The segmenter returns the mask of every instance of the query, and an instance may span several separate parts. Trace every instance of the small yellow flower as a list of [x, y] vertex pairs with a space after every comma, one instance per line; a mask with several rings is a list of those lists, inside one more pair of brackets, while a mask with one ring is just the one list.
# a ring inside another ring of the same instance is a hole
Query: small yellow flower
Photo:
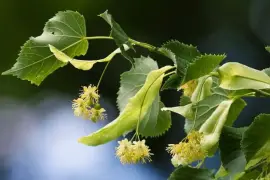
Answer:
[[167, 151], [173, 156], [172, 158], [172, 162], [174, 166], [185, 165], [187, 165], [195, 161], [197, 161], [201, 160], [205, 158], [207, 154], [208, 153], [204, 151], [201, 146], [201, 141], [203, 137], [204, 136], [200, 133], [196, 131], [193, 131], [188, 134], [186, 139], [183, 141], [177, 144], [169, 144]]
[[92, 85], [87, 86], [89, 87], [84, 86], [79, 98], [74, 100], [73, 99], [73, 104], [72, 106], [74, 110], [74, 115], [83, 117], [84, 119], [93, 120], [91, 121], [96, 122], [99, 120], [103, 120], [106, 118], [105, 109], [100, 107], [99, 102], [99, 100], [100, 96], [99, 96], [97, 87]]
[[186, 96], [191, 97], [196, 88], [197, 84], [198, 84], [197, 80], [193, 80], [189, 81], [181, 86], [180, 87], [179, 89], [183, 89], [183, 93], [185, 97]]
[[73, 100], [72, 108], [74, 109], [74, 115], [77, 116], [81, 116], [83, 115], [86, 108], [85, 102], [82, 98], [78, 98], [78, 99]]
[[150, 153], [150, 150], [148, 146], [146, 145], [145, 144], [145, 140], [139, 141], [133, 141], [133, 143], [132, 143], [126, 139], [123, 140], [118, 142], [119, 144], [119, 145], [116, 149], [116, 157], [117, 155], [120, 160], [120, 162], [123, 164], [134, 164], [139, 162], [146, 163], [147, 161], [150, 162], [152, 153]]
[[151, 161], [151, 157], [149, 157], [153, 154], [149, 152], [151, 151], [150, 150], [148, 146], [146, 145], [145, 144], [145, 140], [141, 140], [143, 141], [134, 141], [133, 144], [134, 144], [133, 146], [133, 150], [134, 154], [133, 157], [135, 162], [139, 162], [146, 163], [146, 161], [150, 162]]
[[81, 98], [85, 99], [89, 99], [93, 101], [98, 102], [100, 95], [99, 97], [98, 91], [96, 86], [91, 85], [87, 86], [89, 87], [83, 86], [83, 90], [81, 94], [80, 95]]
[[90, 117], [93, 122], [97, 122], [98, 120], [102, 120], [106, 119], [106, 113], [105, 115], [106, 110], [103, 108], [98, 109], [94, 108], [92, 108], [88, 111], [90, 111], [89, 114], [90, 112]]
[[116, 154], [120, 160], [121, 163], [124, 164], [130, 164], [134, 163], [132, 156], [133, 157], [132, 147], [132, 143], [126, 139], [125, 139], [121, 141], [118, 141], [119, 145], [116, 149]]

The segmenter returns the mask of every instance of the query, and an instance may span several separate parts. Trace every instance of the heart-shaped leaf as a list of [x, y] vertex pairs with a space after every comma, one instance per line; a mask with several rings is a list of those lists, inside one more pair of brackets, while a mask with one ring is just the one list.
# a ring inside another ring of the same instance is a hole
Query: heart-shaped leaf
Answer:
[[56, 59], [54, 55], [50, 50], [48, 45], [50, 44], [54, 46], [72, 58], [81, 55], [85, 55], [87, 51], [88, 47], [88, 42], [85, 38], [86, 34], [86, 30], [84, 17], [77, 12], [69, 11], [64, 11], [58, 13], [46, 23], [43, 32], [40, 36], [36, 37], [32, 37], [26, 42], [22, 48], [16, 63], [11, 69], [2, 73], [4, 75], [12, 75], [16, 76], [21, 79], [29, 81], [34, 84], [39, 85], [46, 77], [57, 69], [67, 64], [66, 62], [62, 62]]

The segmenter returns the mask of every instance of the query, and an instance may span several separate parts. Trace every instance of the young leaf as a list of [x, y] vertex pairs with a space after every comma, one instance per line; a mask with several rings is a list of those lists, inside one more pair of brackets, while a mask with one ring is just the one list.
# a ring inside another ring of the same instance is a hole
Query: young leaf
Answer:
[[174, 171], [170, 176], [168, 179], [169, 180], [214, 180], [214, 173], [207, 169], [199, 169], [186, 166], [187, 167], [180, 167], [175, 170]]
[[165, 112], [160, 109], [164, 107], [164, 104], [163, 103], [159, 101], [159, 96], [157, 96], [157, 97], [150, 108], [145, 116], [141, 121], [139, 125], [139, 132], [142, 136], [147, 137], [154, 137], [163, 135], [170, 127], [171, 125], [171, 116], [170, 112]]
[[148, 74], [147, 78], [142, 88], [137, 92], [135, 96], [130, 99], [128, 103], [118, 117], [112, 122], [108, 124], [104, 127], [93, 133], [87, 136], [81, 138], [77, 141], [86, 145], [93, 146], [103, 144], [115, 139], [124, 134], [135, 129], [137, 123], [139, 123], [145, 116], [152, 105], [158, 94], [161, 86], [164, 75], [166, 71], [172, 68], [172, 66], [166, 66], [160, 69], [152, 71]]
[[187, 68], [187, 70], [183, 80], [182, 79], [182, 84], [183, 84], [191, 80], [199, 78], [203, 76], [207, 75], [215, 69], [226, 57], [225, 55], [220, 55], [204, 54], [206, 55], [202, 55], [196, 58], [195, 58], [194, 62], [190, 64]]
[[254, 69], [239, 63], [234, 62], [230, 62], [225, 64], [218, 68], [218, 72], [220, 76], [220, 87], [226, 89], [230, 90], [251, 89], [257, 89], [255, 90], [264, 89], [269, 89], [270, 87], [270, 78], [265, 72]]
[[86, 54], [88, 47], [88, 42], [85, 38], [86, 34], [86, 30], [84, 17], [77, 12], [69, 11], [64, 11], [58, 13], [46, 23], [43, 32], [40, 36], [36, 37], [32, 37], [25, 43], [20, 52], [17, 61], [13, 67], [9, 70], [2, 73], [4, 75], [12, 75], [24, 80], [27, 80], [34, 84], [39, 85], [46, 77], [57, 69], [67, 64], [66, 62], [62, 62], [56, 59], [56, 58], [50, 50], [48, 46], [50, 44], [61, 50], [62, 52], [66, 53], [69, 57], [73, 58], [73, 57]]
[[256, 164], [262, 160], [266, 158], [269, 158], [270, 144], [270, 130], [269, 132], [270, 126], [270, 114], [260, 114], [260, 115], [256, 117], [254, 121], [245, 132], [243, 136], [243, 138], [241, 142], [242, 149], [245, 154], [245, 156], [247, 160], [247, 169], [252, 166]]
[[[94, 65], [95, 64], [99, 62], [106, 62], [111, 61], [114, 56], [119, 53], [121, 53], [120, 48], [117, 49], [110, 54], [106, 57], [102, 59], [96, 60], [82, 60], [74, 59], [70, 57], [53, 46], [51, 45], [49, 45], [50, 50], [54, 55], [57, 59], [65, 63], [71, 62], [70, 63], [76, 68], [82, 70], [90, 70]], [[130, 48], [126, 45], [124, 45], [124, 49], [127, 50]]]
[[196, 57], [200, 55], [200, 53], [197, 48], [191, 45], [187, 45], [178, 41], [174, 40], [173, 40], [164, 44], [159, 50], [166, 54], [167, 57], [173, 60], [173, 61], [177, 66], [177, 76], [176, 75], [167, 81], [170, 81], [166, 83], [166, 88], [163, 89], [170, 88], [180, 87], [182, 81], [186, 73], [186, 70], [190, 63], [192, 63]]
[[[167, 58], [168, 57], [174, 61], [176, 61], [177, 69], [177, 73], [181, 79], [179, 85], [178, 83], [178, 88], [181, 84], [182, 85], [191, 80], [199, 78], [208, 74], [214, 70], [221, 62], [226, 56], [224, 55], [213, 55], [211, 54], [201, 55], [197, 48], [191, 45], [187, 45], [179, 42], [180, 41], [169, 41], [169, 42], [163, 45], [160, 49], [161, 50], [168, 54]], [[174, 79], [175, 82], [169, 84], [177, 84], [179, 81], [179, 79]]]
[[132, 50], [133, 48], [133, 47], [131, 43], [129, 42], [129, 38], [128, 36], [116, 21], [115, 22], [111, 15], [111, 14], [108, 13], [108, 11], [106, 11], [98, 16], [100, 16], [102, 18], [111, 26], [111, 31], [110, 35], [114, 40], [117, 46], [120, 48], [123, 55], [126, 58], [132, 62], [133, 62], [133, 60], [124, 49], [123, 46], [125, 44], [131, 48]]
[[225, 126], [224, 125], [220, 139], [219, 143], [221, 159], [223, 167], [225, 168], [228, 174], [226, 175], [232, 179], [234, 179], [235, 175], [239, 174], [245, 170], [246, 160], [244, 154], [241, 149], [240, 143], [244, 132], [247, 128], [236, 128]]
[[120, 112], [122, 112], [125, 107], [128, 103], [129, 99], [135, 95], [140, 89], [143, 85], [146, 79], [148, 73], [159, 68], [156, 62], [157, 61], [155, 61], [149, 57], [145, 57], [141, 56], [141, 58], [139, 58], [135, 59], [134, 69], [133, 66], [130, 71], [125, 72], [121, 75], [120, 88], [118, 93], [117, 102]]

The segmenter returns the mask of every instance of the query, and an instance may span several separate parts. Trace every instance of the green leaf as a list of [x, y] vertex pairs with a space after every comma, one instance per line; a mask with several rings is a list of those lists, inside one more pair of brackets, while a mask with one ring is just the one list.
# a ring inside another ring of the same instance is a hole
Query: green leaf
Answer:
[[222, 180], [224, 180], [228, 174], [228, 173], [225, 168], [221, 165], [219, 169], [216, 173], [215, 175], [215, 179]]
[[[228, 99], [227, 97], [219, 94], [214, 94], [210, 96], [209, 96], [202, 100], [192, 106], [193, 111], [195, 114], [193, 121], [186, 121], [185, 128], [186, 131], [190, 131], [190, 130], [193, 126], [195, 130], [198, 130], [204, 122], [208, 119], [218, 106], [220, 103]], [[191, 118], [190, 120], [192, 120]]]
[[160, 69], [152, 71], [148, 74], [147, 78], [143, 86], [136, 94], [136, 95], [131, 98], [128, 103], [118, 117], [113, 121], [97, 131], [87, 136], [81, 138], [77, 141], [86, 145], [94, 146], [106, 143], [117, 138], [122, 135], [135, 129], [136, 125], [144, 118], [159, 93], [159, 90], [161, 86], [165, 72], [172, 68], [172, 66], [166, 66]]
[[270, 87], [270, 78], [265, 72], [254, 69], [239, 63], [234, 62], [230, 62], [225, 64], [218, 68], [218, 72], [220, 76], [220, 87], [226, 89], [230, 90], [251, 89], [257, 89], [255, 90], [264, 89], [269, 89]]
[[183, 79], [186, 73], [186, 70], [190, 63], [192, 63], [195, 59], [196, 57], [200, 55], [200, 53], [197, 48], [191, 45], [187, 45], [178, 41], [174, 40], [173, 40], [164, 44], [160, 49], [160, 50], [165, 52], [167, 55], [167, 57], [171, 59], [176, 63], [177, 67], [177, 73], [181, 78], [181, 83], [182, 81], [182, 77]]
[[[261, 175], [261, 171], [259, 171], [255, 169], [254, 170], [246, 173], [242, 173], [244, 174], [237, 179], [238, 180], [257, 180], [260, 175]], [[259, 179], [262, 180], [268, 180], [266, 179]]]
[[147, 137], [154, 137], [163, 135], [171, 126], [171, 116], [170, 112], [165, 112], [160, 110], [164, 107], [164, 104], [163, 103], [159, 101], [159, 96], [157, 96], [151, 107], [148, 111], [144, 118], [141, 121], [139, 125], [139, 132], [142, 136]]
[[175, 170], [174, 171], [170, 176], [168, 179], [169, 180], [214, 180], [214, 173], [207, 169], [202, 169], [192, 168], [187, 166], [185, 167], [180, 167]]
[[245, 132], [243, 136], [243, 138], [241, 142], [242, 149], [245, 154], [248, 163], [246, 168], [248, 169], [250, 167], [257, 164], [257, 163], [266, 158], [269, 157], [270, 147], [270, 130], [269, 132], [270, 126], [270, 114], [260, 114], [260, 115], [256, 117], [254, 121]]
[[86, 30], [84, 17], [77, 12], [69, 11], [64, 11], [58, 13], [46, 23], [43, 32], [40, 36], [36, 37], [32, 37], [25, 43], [20, 52], [17, 61], [13, 67], [9, 70], [2, 73], [4, 75], [11, 75], [16, 76], [21, 79], [30, 81], [32, 83], [38, 85], [50, 74], [59, 68], [67, 64], [66, 62], [62, 62], [56, 59], [52, 52], [50, 50], [48, 46], [50, 44], [54, 46], [59, 49], [70, 57], [73, 58], [73, 57], [86, 54], [88, 47], [88, 42], [85, 38], [86, 34]]
[[180, 41], [168, 41], [170, 42], [164, 44], [160, 49], [167, 57], [171, 59], [176, 63], [177, 67], [177, 73], [181, 80], [177, 79], [171, 79], [171, 81], [174, 80], [174, 83], [170, 82], [170, 84], [176, 84], [180, 82], [179, 86], [191, 80], [199, 78], [208, 74], [214, 70], [221, 62], [226, 56], [224, 55], [215, 55], [209, 54], [201, 55], [197, 48], [191, 45], [187, 45], [179, 42]]
[[[71, 62], [70, 63], [76, 68], [82, 70], [90, 70], [94, 65], [94, 64], [102, 62], [106, 62], [111, 61], [113, 57], [117, 54], [121, 53], [120, 48], [117, 49], [110, 54], [106, 57], [102, 59], [96, 60], [82, 60], [74, 59], [70, 57], [53, 46], [51, 45], [49, 45], [50, 50], [54, 55], [57, 59], [65, 63]], [[129, 48], [128, 46], [124, 45], [125, 50], [128, 50]]]
[[199, 78], [203, 76], [207, 75], [215, 69], [226, 57], [225, 55], [220, 55], [204, 54], [206, 55], [202, 55], [196, 58], [193, 63], [192, 63], [188, 66], [187, 71], [182, 82], [182, 84], [184, 84], [189, 81], [195, 79]]
[[141, 56], [141, 58], [139, 58], [135, 59], [135, 63], [133, 68], [129, 71], [124, 72], [121, 76], [120, 87], [118, 94], [117, 102], [120, 112], [122, 112], [127, 104], [128, 104], [129, 99], [135, 95], [140, 89], [144, 84], [148, 73], [159, 68], [156, 62], [157, 61], [155, 61], [149, 57], [145, 57]]
[[223, 167], [225, 168], [228, 174], [227, 178], [234, 179], [235, 175], [239, 174], [245, 170], [246, 160], [244, 154], [241, 149], [240, 143], [244, 132], [247, 128], [236, 128], [225, 126], [224, 125], [222, 132], [219, 143], [220, 150], [220, 154]]
[[113, 18], [108, 12], [107, 9], [105, 12], [99, 15], [102, 18], [111, 26], [111, 30], [110, 35], [114, 40], [117, 46], [120, 47], [122, 53], [124, 57], [133, 62], [133, 60], [124, 49], [123, 45], [125, 44], [131, 48], [132, 50], [133, 48], [133, 47], [131, 43], [129, 42], [129, 38], [128, 36], [121, 27]]
[[180, 86], [182, 78], [177, 74], [172, 74], [165, 82], [162, 87], [162, 90], [169, 89], [178, 89]]

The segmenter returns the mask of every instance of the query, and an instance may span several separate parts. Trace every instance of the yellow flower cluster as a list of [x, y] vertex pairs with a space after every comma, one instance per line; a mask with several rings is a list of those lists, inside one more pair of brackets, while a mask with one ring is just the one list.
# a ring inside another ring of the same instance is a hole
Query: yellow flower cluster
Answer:
[[83, 85], [83, 89], [78, 99], [73, 100], [73, 104], [72, 107], [74, 111], [74, 115], [83, 117], [84, 119], [88, 119], [94, 121], [92, 122], [96, 122], [99, 120], [103, 120], [106, 118], [105, 109], [100, 107], [99, 102], [100, 95], [98, 93], [97, 87], [95, 86], [89, 85], [88, 87], [84, 86]]
[[125, 139], [123, 140], [118, 142], [119, 144], [119, 145], [116, 149], [116, 156], [121, 160], [119, 161], [123, 164], [133, 164], [141, 162], [144, 163], [152, 161], [150, 156], [153, 155], [150, 151], [149, 147], [146, 145], [145, 144], [145, 140], [139, 141], [134, 141], [132, 142], [127, 139]]
[[190, 81], [189, 81], [181, 86], [180, 87], [179, 89], [183, 89], [183, 93], [185, 97], [186, 96], [191, 97], [196, 88], [198, 83], [197, 80], [192, 80]]
[[195, 161], [203, 160], [206, 156], [207, 154], [201, 147], [201, 143], [200, 143], [203, 136], [202, 134], [197, 131], [191, 131], [187, 136], [185, 140], [177, 144], [169, 144], [169, 147], [167, 148], [168, 152], [172, 155], [172, 159], [171, 160], [173, 165], [176, 166], [183, 165], [187, 165]]

